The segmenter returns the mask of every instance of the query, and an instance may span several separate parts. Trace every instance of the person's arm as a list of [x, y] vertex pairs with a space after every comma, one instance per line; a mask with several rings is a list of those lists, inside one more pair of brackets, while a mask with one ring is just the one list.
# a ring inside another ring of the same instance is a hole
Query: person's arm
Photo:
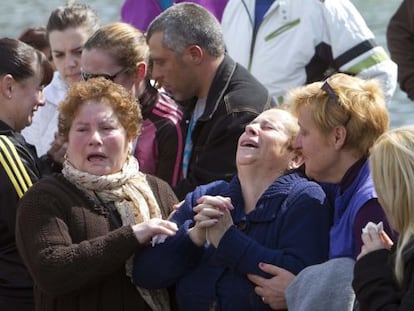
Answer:
[[[103, 217], [93, 217], [95, 223], [85, 223], [85, 227], [95, 226], [92, 230], [98, 230], [102, 225], [102, 234], [88, 240], [79, 241], [74, 233], [69, 230], [67, 203], [59, 201], [57, 195], [48, 191], [38, 190], [39, 183], [33, 186], [20, 201], [17, 210], [16, 233], [16, 240], [19, 251], [26, 265], [39, 287], [52, 294], [60, 295], [96, 283], [102, 278], [122, 267], [135, 250], [148, 240], [152, 234], [167, 233], [162, 230], [158, 230], [161, 220], [152, 219], [149, 223], [143, 223], [133, 226], [124, 226], [107, 233], [107, 220]], [[84, 219], [90, 219], [91, 216], [86, 215]]]
[[355, 259], [357, 255], [361, 252], [361, 248], [363, 244], [361, 237], [362, 232], [362, 228], [364, 228], [368, 222], [378, 223], [383, 221], [383, 226], [384, 230], [390, 238], [394, 240], [395, 236], [389, 224], [385, 214], [382, 208], [377, 199], [371, 199], [362, 206], [358, 212], [355, 218], [353, 229], [354, 239], [354, 249]]
[[184, 146], [184, 139], [182, 130], [178, 119], [181, 116], [177, 115], [175, 119], [172, 117], [165, 121], [162, 127], [157, 132], [157, 138], [158, 153], [159, 155], [156, 170], [156, 175], [169, 183], [174, 188], [181, 179], [182, 175], [181, 163]]
[[381, 82], [387, 102], [389, 101], [394, 93], [396, 87], [397, 75], [397, 66], [389, 57], [383, 48], [376, 43], [374, 35], [359, 12], [350, 1], [325, 0], [323, 4], [324, 20], [326, 24], [324, 28], [328, 33], [327, 36], [329, 40], [328, 44], [331, 46], [334, 66], [337, 71], [346, 73], [358, 76], [364, 79], [369, 79], [376, 78]]
[[[148, 288], [160, 288], [172, 286], [187, 270], [196, 265], [203, 251], [203, 247], [200, 247], [193, 242], [189, 235], [189, 231], [194, 224], [193, 219], [194, 213], [192, 210], [191, 200], [185, 201], [174, 213], [171, 217], [171, 221], [177, 224], [179, 229], [175, 236], [167, 239], [163, 243], [141, 249], [136, 252], [134, 257], [133, 274], [133, 280], [136, 285]], [[155, 269], [148, 269], [149, 265], [157, 268]]]
[[317, 185], [316, 187], [321, 191], [319, 197], [315, 197], [315, 192], [311, 194], [312, 186], [308, 186], [306, 190], [297, 197], [298, 198], [289, 204], [280, 229], [280, 236], [277, 249], [264, 246], [255, 239], [238, 230], [235, 226], [230, 227], [225, 233], [219, 243], [216, 252], [216, 257], [222, 264], [243, 274], [258, 274], [263, 276], [267, 276], [259, 267], [260, 262], [270, 263], [288, 270], [294, 273], [297, 273], [307, 266], [325, 261], [328, 255], [329, 241], [330, 214], [328, 207], [324, 202], [325, 196]]
[[[8, 228], [7, 231], [11, 232], [14, 236], [16, 217], [16, 209], [18, 201], [24, 194], [40, 177], [40, 172], [36, 160], [36, 154], [24, 146], [17, 143], [15, 139], [4, 135], [0, 135], [0, 216], [1, 222]], [[20, 143], [24, 144], [23, 139]]]
[[262, 301], [270, 306], [274, 310], [280, 310], [288, 308], [285, 293], [290, 284], [294, 281], [295, 275], [289, 271], [285, 269], [278, 267], [274, 265], [264, 263], [260, 263], [259, 268], [265, 273], [272, 277], [266, 278], [258, 275], [252, 274], [248, 274], [247, 276], [250, 281], [255, 284], [255, 291], [258, 296], [262, 297]]
[[115, 230], [103, 236], [96, 237], [95, 239], [75, 242], [72, 238], [66, 221], [67, 217], [66, 212], [55, 196], [50, 193], [39, 193], [34, 186], [19, 203], [16, 227], [16, 239], [19, 251], [26, 265], [39, 286], [44, 290], [57, 295], [62, 294], [92, 284], [101, 277], [114, 271], [124, 264], [127, 258], [133, 254], [134, 249], [140, 245], [130, 226], [125, 226]]
[[[19, 144], [16, 139], [5, 135], [0, 135], [0, 208], [0, 214], [1, 222], [6, 225], [14, 235], [17, 202], [24, 194], [40, 177], [40, 172], [36, 164], [36, 155], [24, 146]], [[24, 141], [22, 138], [21, 142], [23, 145]]]
[[[193, 240], [191, 233], [195, 227], [193, 206], [197, 205], [197, 199], [207, 193], [216, 194], [225, 183], [221, 182], [217, 182], [202, 186], [197, 187], [194, 192], [190, 193], [170, 217], [170, 221], [176, 223], [179, 229], [175, 236], [168, 238], [164, 242], [153, 247], [146, 247], [141, 249], [136, 252], [134, 257], [133, 278], [134, 283], [145, 288], [162, 288], [171, 286], [184, 274], [190, 269], [196, 266], [204, 253], [204, 246]], [[157, 268], [155, 269], [148, 269], [149, 265]]]
[[0, 186], [0, 218], [1, 226], [7, 227], [7, 231], [14, 234], [15, 229], [16, 213], [16, 209], [17, 203], [19, 199], [18, 195], [14, 187], [4, 169], [0, 164], [0, 181], [1, 179]]
[[[390, 265], [390, 251], [386, 249], [382, 249], [370, 253], [362, 257], [356, 262], [354, 270], [354, 279], [352, 285], [356, 294], [361, 310], [414, 310], [414, 299], [410, 298], [411, 302], [411, 308], [403, 309], [398, 305], [401, 304], [399, 290], [394, 280], [392, 268]], [[414, 291], [414, 282], [412, 281], [409, 288]]]
[[387, 28], [386, 36], [387, 38], [387, 44], [392, 58], [398, 65], [398, 81], [402, 90], [405, 91], [410, 99], [414, 101], [414, 59], [413, 55], [414, 51], [414, 2], [410, 0], [404, 0], [391, 18]]
[[[10, 180], [10, 176], [6, 173], [5, 164], [1, 163], [0, 166], [0, 222], [2, 227], [8, 227], [4, 229], [14, 235], [15, 228], [16, 216], [16, 208], [19, 197], [23, 195], [25, 188], [30, 187], [30, 183], [28, 185], [24, 179], [18, 180], [14, 183]], [[0, 149], [0, 153], [4, 160], [4, 155]]]

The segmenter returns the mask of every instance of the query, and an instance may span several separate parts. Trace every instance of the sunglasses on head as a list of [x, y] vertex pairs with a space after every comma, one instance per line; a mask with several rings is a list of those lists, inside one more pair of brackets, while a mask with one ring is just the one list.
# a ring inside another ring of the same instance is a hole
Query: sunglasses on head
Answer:
[[81, 76], [84, 81], [86, 81], [90, 79], [95, 78], [101, 77], [107, 80], [114, 81], [117, 76], [127, 71], [128, 69], [129, 68], [124, 68], [112, 75], [103, 73], [98, 74], [94, 74], [88, 73], [82, 70], [81, 71]]
[[[326, 79], [321, 87], [321, 88], [328, 96], [330, 98], [335, 101], [335, 103], [341, 106], [341, 102], [339, 97], [338, 95], [328, 82]], [[351, 115], [349, 115], [347, 119], [343, 125], [346, 126], [349, 122], [351, 118]]]
[[340, 100], [338, 95], [337, 94], [328, 82], [326, 79], [321, 87], [321, 89], [327, 93], [327, 95], [337, 103], [340, 104]]

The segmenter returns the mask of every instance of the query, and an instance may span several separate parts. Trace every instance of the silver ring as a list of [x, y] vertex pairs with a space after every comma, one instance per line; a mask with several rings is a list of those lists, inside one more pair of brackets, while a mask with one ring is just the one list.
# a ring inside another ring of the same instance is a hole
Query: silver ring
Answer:
[[265, 299], [262, 295], [262, 302], [265, 303]]

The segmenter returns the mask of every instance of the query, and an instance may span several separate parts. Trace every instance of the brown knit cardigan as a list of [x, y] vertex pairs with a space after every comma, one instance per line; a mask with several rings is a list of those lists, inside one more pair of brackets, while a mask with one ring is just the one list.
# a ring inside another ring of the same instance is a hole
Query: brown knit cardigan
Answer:
[[[42, 179], [31, 188], [20, 201], [17, 212], [16, 237], [18, 249], [34, 280], [34, 291], [36, 310], [49, 311], [104, 311], [108, 310], [145, 311], [150, 309], [125, 273], [125, 262], [140, 246], [130, 226], [115, 228], [111, 225], [107, 208], [97, 205], [76, 187], [59, 174]], [[147, 179], [161, 209], [164, 219], [168, 216], [177, 200], [173, 192], [167, 183], [155, 177], [147, 175]]]

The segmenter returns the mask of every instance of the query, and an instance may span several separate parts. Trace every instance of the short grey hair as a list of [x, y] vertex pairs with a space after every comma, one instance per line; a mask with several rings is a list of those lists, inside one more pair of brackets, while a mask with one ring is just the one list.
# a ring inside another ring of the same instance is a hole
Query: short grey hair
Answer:
[[172, 6], [155, 18], [149, 26], [147, 32], [147, 40], [149, 40], [154, 33], [163, 32], [163, 46], [181, 55], [188, 46], [193, 45], [198, 45], [214, 57], [219, 57], [223, 55], [225, 51], [225, 47], [223, 34], [221, 26], [217, 19], [211, 13], [201, 6], [193, 3], [180, 3]]

